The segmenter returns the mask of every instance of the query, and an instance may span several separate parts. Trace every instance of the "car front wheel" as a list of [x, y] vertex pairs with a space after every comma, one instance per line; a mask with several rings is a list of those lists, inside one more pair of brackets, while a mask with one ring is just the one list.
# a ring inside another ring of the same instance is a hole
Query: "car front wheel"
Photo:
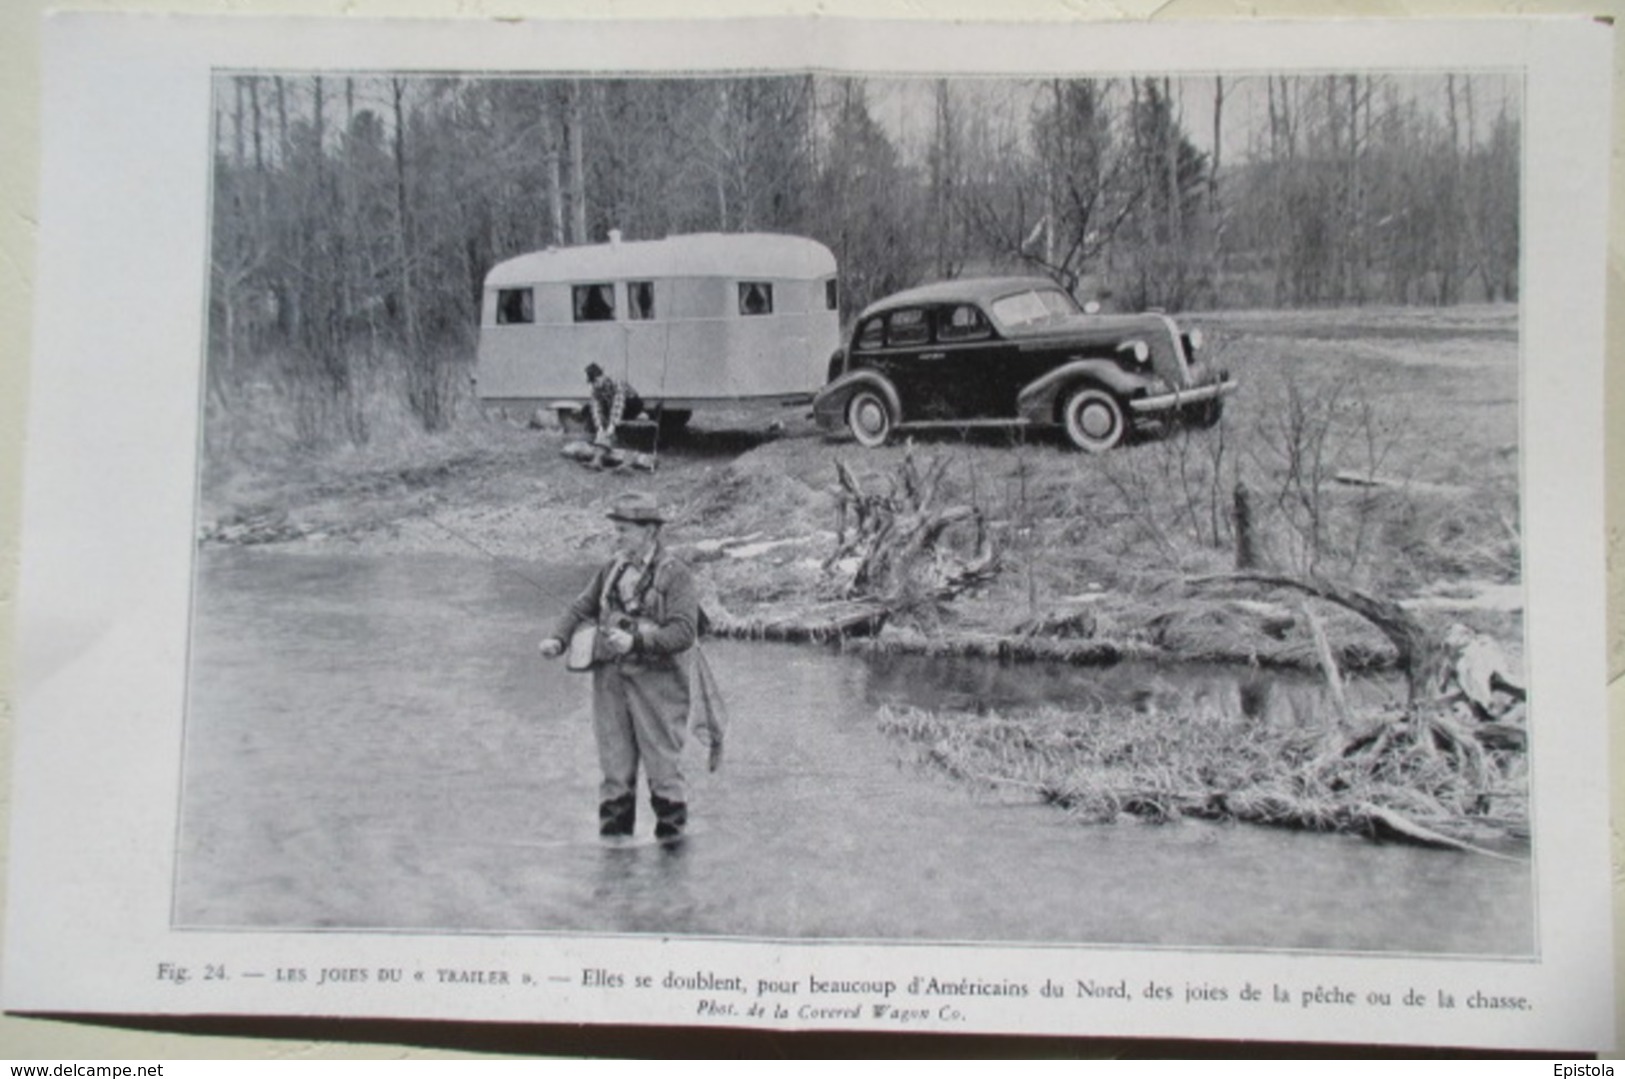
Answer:
[[856, 441], [861, 445], [868, 448], [878, 447], [884, 444], [890, 436], [895, 421], [883, 395], [872, 389], [860, 389], [853, 395], [848, 404], [846, 413], [847, 423]]
[[1093, 453], [1105, 452], [1122, 442], [1128, 429], [1122, 405], [1112, 394], [1098, 386], [1085, 386], [1074, 391], [1066, 400], [1063, 410], [1063, 420], [1069, 440], [1079, 449]]

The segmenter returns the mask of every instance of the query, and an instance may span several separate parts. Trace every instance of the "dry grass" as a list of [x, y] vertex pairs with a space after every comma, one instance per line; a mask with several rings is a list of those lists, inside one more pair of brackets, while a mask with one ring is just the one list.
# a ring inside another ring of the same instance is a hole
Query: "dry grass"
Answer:
[[[1176, 655], [1297, 663], [1309, 655], [1299, 637], [1282, 642], [1240, 618], [1196, 605], [1179, 583], [1186, 577], [1227, 571], [1235, 561], [1234, 490], [1239, 481], [1251, 490], [1256, 532], [1268, 566], [1285, 573], [1320, 573], [1354, 587], [1398, 598], [1444, 582], [1516, 583], [1521, 577], [1517, 467], [1517, 357], [1513, 308], [1446, 311], [1314, 312], [1203, 317], [1217, 356], [1242, 383], [1218, 429], [1154, 435], [1100, 457], [1079, 454], [1046, 434], [927, 432], [874, 451], [847, 442], [795, 438], [759, 446], [726, 470], [738, 488], [713, 493], [710, 509], [719, 519], [772, 529], [776, 515], [753, 507], [764, 474], [794, 479], [821, 496], [833, 481], [836, 458], [860, 474], [895, 475], [905, 456], [949, 459], [943, 498], [979, 506], [991, 524], [1004, 571], [989, 585], [955, 600], [941, 628], [948, 634], [1005, 634], [1075, 594], [1094, 591], [1112, 597], [1098, 607], [1097, 637], [1127, 645], [1150, 643]], [[1347, 621], [1333, 630], [1345, 661], [1364, 666], [1386, 648]], [[1520, 632], [1515, 616], [1482, 615], [1474, 625], [1509, 640]], [[778, 530], [831, 527], [832, 520], [799, 512]], [[1381, 487], [1341, 482], [1339, 474], [1381, 481]]]
[[1432, 833], [1449, 840], [1484, 843], [1527, 835], [1527, 778], [1522, 755], [1484, 752], [1469, 737], [1458, 743], [1434, 730], [1411, 731], [1392, 717], [1375, 723], [1365, 735], [1353, 736], [1330, 722], [1317, 728], [1280, 729], [1191, 701], [1160, 701], [1148, 708], [1046, 709], [1020, 716], [958, 714], [887, 708], [879, 716], [883, 731], [917, 746], [924, 761], [964, 781], [1026, 791], [1089, 822], [1109, 822], [1125, 816], [1164, 822], [1190, 815], [1300, 828], [1387, 835], [1408, 830], [1412, 840]]

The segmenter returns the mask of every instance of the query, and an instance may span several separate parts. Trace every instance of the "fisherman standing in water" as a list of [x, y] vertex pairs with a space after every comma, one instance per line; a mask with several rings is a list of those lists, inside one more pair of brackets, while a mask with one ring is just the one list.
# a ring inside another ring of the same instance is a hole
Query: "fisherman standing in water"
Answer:
[[615, 527], [614, 558], [598, 572], [539, 647], [545, 657], [561, 656], [580, 627], [592, 626], [597, 634], [592, 654], [594, 728], [602, 773], [599, 814], [601, 836], [612, 838], [632, 836], [636, 815], [636, 780], [641, 760], [656, 820], [655, 838], [668, 841], [680, 838], [687, 823], [687, 795], [681, 760], [690, 703], [690, 670], [685, 653], [696, 643], [699, 607], [693, 576], [686, 564], [664, 552], [659, 535], [665, 519], [652, 495], [629, 492], [616, 497], [608, 514]]

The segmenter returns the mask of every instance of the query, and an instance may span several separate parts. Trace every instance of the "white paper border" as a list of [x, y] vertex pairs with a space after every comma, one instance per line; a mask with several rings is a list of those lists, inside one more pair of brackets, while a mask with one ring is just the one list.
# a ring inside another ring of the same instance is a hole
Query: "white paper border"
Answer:
[[[689, 24], [340, 23], [215, 20], [56, 17], [47, 32], [41, 231], [19, 609], [19, 702], [4, 1004], [14, 1010], [268, 1012], [568, 1021], [694, 1022], [688, 1000], [564, 993], [538, 1014], [534, 999], [455, 997], [398, 1006], [367, 993], [314, 1000], [152, 984], [153, 962], [277, 954], [284, 964], [388, 963], [401, 957], [398, 941], [373, 935], [169, 934], [167, 924], [185, 653], [204, 286], [209, 84], [211, 68], [616, 70], [637, 66], [937, 71], [945, 54], [958, 72], [1044, 69], [1093, 73], [1330, 70], [1359, 66], [1430, 69], [1527, 67], [1525, 251], [1525, 541], [1532, 673], [1538, 701], [1533, 753], [1541, 920], [1540, 963], [1504, 964], [1283, 955], [1244, 958], [1195, 952], [1068, 953], [1053, 963], [1030, 950], [981, 949], [976, 963], [956, 949], [954, 968], [1008, 978], [1019, 954], [1028, 980], [1131, 968], [1133, 979], [1267, 978], [1389, 988], [1418, 965], [1432, 982], [1520, 987], [1540, 1000], [1535, 1017], [1433, 1015], [1409, 1024], [1390, 1014], [1079, 1010], [1077, 1024], [1034, 1023], [1027, 1009], [990, 1006], [962, 1029], [1594, 1048], [1611, 1043], [1606, 864], [1604, 779], [1601, 363], [1607, 122], [1589, 97], [1607, 86], [1606, 31], [1579, 20], [1315, 24], [908, 26], [910, 51], [890, 56], [882, 24], [811, 19]], [[875, 950], [798, 942], [776, 945], [571, 938], [549, 944], [564, 967], [589, 961], [661, 969], [812, 961], [831, 976], [874, 969]], [[513, 938], [426, 938], [413, 955], [421, 962], [513, 965]], [[93, 268], [115, 282], [96, 321], [55, 317]], [[927, 947], [881, 948], [880, 965], [925, 970]]]

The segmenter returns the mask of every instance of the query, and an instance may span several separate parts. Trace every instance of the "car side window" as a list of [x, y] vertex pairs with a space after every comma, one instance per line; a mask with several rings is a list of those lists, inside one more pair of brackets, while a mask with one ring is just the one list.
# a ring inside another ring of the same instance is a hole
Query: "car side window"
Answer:
[[893, 312], [888, 318], [886, 338], [888, 347], [905, 347], [928, 343], [930, 334], [930, 329], [925, 310], [917, 308], [907, 308]]
[[857, 338], [857, 348], [863, 350], [872, 350], [881, 348], [884, 342], [884, 320], [878, 316], [870, 319], [863, 325]]
[[963, 304], [942, 310], [938, 313], [937, 341], [945, 343], [981, 340], [990, 337], [992, 332], [991, 325], [979, 309], [975, 305]]

